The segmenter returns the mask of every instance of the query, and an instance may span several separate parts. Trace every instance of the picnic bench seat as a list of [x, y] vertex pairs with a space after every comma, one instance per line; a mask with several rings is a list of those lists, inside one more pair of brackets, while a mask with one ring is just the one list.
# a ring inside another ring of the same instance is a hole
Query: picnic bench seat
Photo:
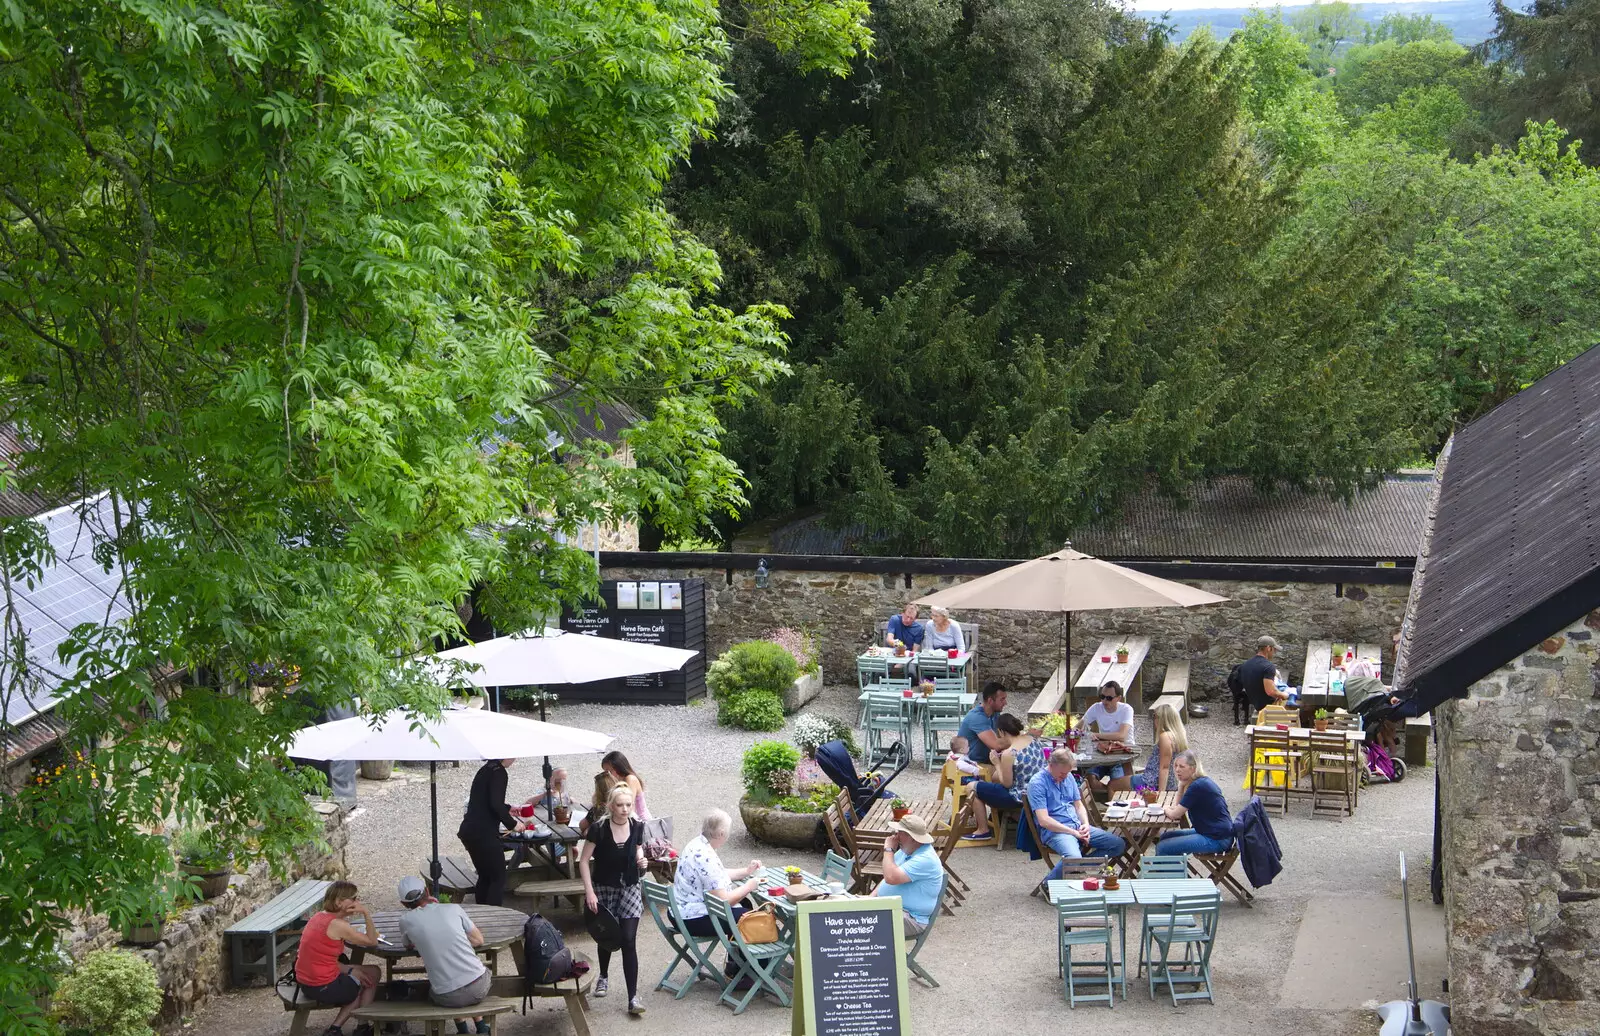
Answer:
[[454, 1020], [458, 1017], [480, 1016], [488, 1018], [491, 1034], [497, 1030], [497, 1015], [518, 1010], [521, 1000], [491, 994], [478, 1004], [467, 1007], [442, 1007], [426, 1001], [376, 1001], [355, 1011], [352, 1016], [355, 1020], [373, 1023], [375, 1028], [381, 1022], [421, 1023], [425, 1036], [443, 1036], [448, 1024], [450, 1033], [455, 1033]]
[[1030, 725], [1042, 720], [1058, 710], [1065, 698], [1070, 683], [1068, 675], [1069, 662], [1062, 662], [1054, 671], [1028, 710], [1027, 715]]
[[241, 987], [251, 976], [261, 976], [271, 985], [277, 975], [277, 961], [282, 954], [297, 947], [306, 918], [319, 908], [330, 881], [306, 878], [296, 882], [226, 929], [224, 934], [229, 950], [231, 983]]
[[[449, 896], [449, 901], [460, 902], [475, 891], [478, 879], [475, 868], [470, 861], [457, 857], [442, 857], [440, 861], [441, 873], [435, 888], [435, 895], [442, 900]], [[432, 859], [427, 857], [422, 862], [419, 873], [425, 882], [431, 880]]]
[[1405, 720], [1405, 738], [1403, 756], [1405, 763], [1409, 766], [1425, 765], [1427, 761], [1427, 746], [1432, 734], [1431, 714], [1425, 714], [1415, 717], [1410, 717]]
[[1191, 663], [1187, 660], [1169, 662], [1165, 673], [1159, 699], [1164, 699], [1175, 695], [1182, 701], [1177, 707], [1179, 714], [1183, 715], [1188, 704]]

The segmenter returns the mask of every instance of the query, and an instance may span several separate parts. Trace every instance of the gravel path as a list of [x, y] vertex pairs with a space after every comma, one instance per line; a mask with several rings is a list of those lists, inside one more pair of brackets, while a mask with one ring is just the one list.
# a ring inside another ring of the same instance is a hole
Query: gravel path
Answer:
[[[1433, 769], [1428, 766], [1400, 785], [1369, 787], [1355, 819], [1308, 818], [1308, 805], [1293, 806], [1289, 817], [1272, 819], [1285, 855], [1285, 870], [1248, 911], [1226, 896], [1213, 968], [1218, 1005], [1189, 1004], [1177, 1009], [1130, 984], [1130, 998], [1112, 1010], [1084, 1007], [1097, 1033], [1147, 1036], [1155, 1026], [1178, 1026], [1179, 1031], [1348, 1035], [1377, 1032], [1369, 1004], [1400, 995], [1398, 986], [1332, 991], [1332, 1002], [1348, 1002], [1339, 1010], [1300, 1008], [1302, 989], [1285, 989], [1283, 975], [1295, 958], [1302, 917], [1312, 901], [1399, 900], [1394, 854], [1403, 849], [1425, 880], [1432, 831]], [[974, 889], [964, 906], [938, 924], [920, 959], [943, 984], [936, 990], [911, 982], [915, 1032], [941, 1034], [1065, 1016], [1061, 987], [1055, 975], [1051, 908], [1027, 895], [1042, 866], [1019, 852], [983, 849], [959, 850], [951, 861]], [[675, 816], [679, 846], [697, 833], [703, 811], [718, 806], [735, 815], [734, 831], [721, 855], [731, 867], [757, 856], [766, 863], [820, 868], [820, 856], [756, 845], [737, 818], [740, 753], [765, 735], [719, 728], [711, 704], [682, 707], [563, 705], [551, 709], [550, 721], [610, 732], [646, 781], [653, 814]], [[416, 873], [428, 850], [427, 771], [397, 768], [396, 779], [380, 784], [361, 781], [359, 812], [350, 819], [349, 867], [368, 902], [383, 910], [397, 907], [394, 888], [401, 875]], [[636, 1027], [667, 1034], [776, 1034], [789, 1032], [789, 1012], [759, 1001], [738, 1018], [716, 1004], [708, 984], [681, 1001], [650, 991], [669, 957], [648, 916], [640, 932], [641, 982], [649, 1010], [643, 1022], [625, 1016], [619, 962], [612, 968], [618, 994], [591, 1003], [597, 1035]], [[247, 990], [221, 996], [184, 1024], [187, 1031], [228, 1036], [276, 1036], [287, 1031], [288, 1019], [269, 990]], [[1246, 760], [1243, 732], [1215, 716], [1189, 724], [1193, 746], [1238, 810]], [[465, 764], [439, 771], [442, 854], [465, 855], [453, 836], [475, 767]], [[558, 1001], [543, 1000], [525, 1016], [503, 1018], [501, 1032], [565, 1034], [573, 1031]], [[1403, 969], [1404, 939], [1398, 929], [1388, 932], [1329, 931], [1327, 940], [1364, 938], [1364, 953], [1388, 955]], [[510, 795], [515, 801], [541, 789], [540, 760], [528, 759], [511, 768]], [[919, 759], [893, 785], [906, 797], [933, 797], [938, 775], [925, 773]], [[854, 722], [855, 689], [835, 686], [810, 708]], [[572, 947], [593, 957], [593, 946], [569, 908], [552, 911]], [[594, 756], [553, 759], [569, 768], [575, 790], [586, 789], [599, 761]], [[1441, 926], [1439, 911], [1412, 891], [1418, 926]], [[1316, 950], [1323, 933], [1299, 941], [1301, 957]], [[1401, 982], [1404, 970], [1387, 969], [1390, 980]], [[1148, 743], [1149, 723], [1141, 718], [1142, 742]]]

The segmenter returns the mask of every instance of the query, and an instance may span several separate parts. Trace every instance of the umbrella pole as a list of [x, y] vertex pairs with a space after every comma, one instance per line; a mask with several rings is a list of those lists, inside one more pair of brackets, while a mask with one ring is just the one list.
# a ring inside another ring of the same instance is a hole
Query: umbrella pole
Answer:
[[437, 816], [437, 800], [436, 763], [430, 760], [430, 795], [431, 817], [432, 851], [431, 869], [432, 887], [433, 894], [437, 894], [439, 883], [442, 873], [439, 855]]

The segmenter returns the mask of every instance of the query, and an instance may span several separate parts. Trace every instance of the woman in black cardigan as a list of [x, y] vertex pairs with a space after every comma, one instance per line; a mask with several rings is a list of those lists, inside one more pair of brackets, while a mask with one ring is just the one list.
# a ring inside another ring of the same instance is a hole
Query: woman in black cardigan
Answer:
[[488, 760], [475, 775], [464, 819], [458, 831], [458, 836], [471, 858], [478, 875], [475, 891], [475, 902], [486, 905], [502, 905], [506, 885], [507, 871], [500, 830], [503, 826], [519, 832], [525, 826], [511, 814], [506, 798], [508, 778], [506, 769], [514, 759]]

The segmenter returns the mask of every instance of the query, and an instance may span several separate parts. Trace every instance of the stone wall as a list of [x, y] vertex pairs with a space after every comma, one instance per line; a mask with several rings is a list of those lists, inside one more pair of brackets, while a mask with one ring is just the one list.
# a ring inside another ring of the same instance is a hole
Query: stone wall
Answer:
[[1600, 1030], [1600, 956], [1595, 939], [1600, 930], [1600, 611], [1595, 611], [1470, 687], [1468, 698], [1446, 702], [1436, 713], [1440, 737], [1440, 780], [1452, 1027], [1457, 1036], [1591, 1036]]
[[[1295, 683], [1303, 670], [1305, 643], [1313, 638], [1378, 643], [1386, 652], [1403, 616], [1408, 591], [1406, 585], [1348, 585], [1324, 584], [1196, 580], [1191, 584], [1229, 598], [1226, 603], [1194, 609], [1162, 609], [1078, 613], [1071, 624], [1075, 673], [1103, 638], [1139, 634], [1152, 636], [1151, 663], [1145, 674], [1146, 688], [1155, 691], [1168, 661], [1190, 660], [1192, 692], [1202, 698], [1222, 694], [1228, 668], [1254, 653], [1255, 638], [1267, 632], [1284, 645], [1282, 660]], [[731, 645], [779, 626], [805, 627], [821, 635], [824, 674], [829, 682], [853, 682], [856, 654], [875, 636], [876, 626], [907, 602], [969, 578], [912, 573], [814, 572], [781, 569], [771, 572], [768, 588], [756, 588], [753, 572], [717, 569], [603, 568], [601, 579], [675, 579], [699, 577], [706, 581], [708, 654], [713, 656]], [[1059, 663], [1062, 648], [1061, 617], [1039, 613], [970, 611], [953, 615], [957, 621], [979, 623], [978, 676], [1007, 680], [1017, 692], [1037, 691]]]
[[[164, 996], [161, 1020], [171, 1023], [231, 985], [228, 953], [223, 932], [272, 898], [286, 886], [272, 877], [265, 862], [257, 861], [246, 872], [232, 876], [228, 890], [219, 897], [192, 905], [164, 923], [163, 941], [149, 948], [127, 947], [154, 965]], [[345, 847], [348, 836], [342, 811], [331, 803], [318, 803], [314, 806], [323, 818], [327, 852], [309, 845], [290, 866], [291, 882], [301, 877], [334, 878], [345, 876]], [[74, 959], [121, 942], [121, 930], [111, 928], [105, 916], [95, 916], [82, 923], [68, 938], [67, 949]]]

